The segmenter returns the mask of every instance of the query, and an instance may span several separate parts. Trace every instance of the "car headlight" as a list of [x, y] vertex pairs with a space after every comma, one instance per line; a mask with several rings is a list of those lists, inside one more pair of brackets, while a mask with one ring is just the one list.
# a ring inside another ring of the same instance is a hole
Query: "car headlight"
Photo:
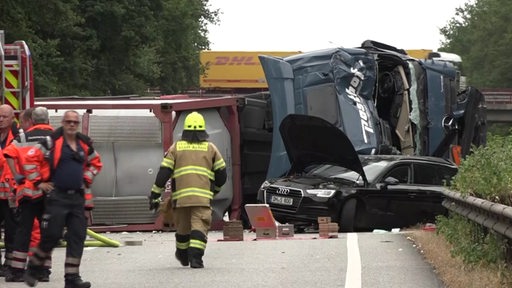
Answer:
[[266, 188], [270, 186], [272, 184], [268, 181], [264, 181], [261, 185], [257, 193], [257, 200], [261, 203], [267, 203], [266, 200], [266, 194], [265, 192]]
[[266, 180], [261, 184], [260, 189], [260, 190], [264, 190], [265, 189], [272, 184], [268, 181]]
[[309, 194], [314, 195], [318, 197], [323, 197], [327, 198], [331, 197], [335, 194], [336, 190], [330, 189], [308, 189], [305, 191]]

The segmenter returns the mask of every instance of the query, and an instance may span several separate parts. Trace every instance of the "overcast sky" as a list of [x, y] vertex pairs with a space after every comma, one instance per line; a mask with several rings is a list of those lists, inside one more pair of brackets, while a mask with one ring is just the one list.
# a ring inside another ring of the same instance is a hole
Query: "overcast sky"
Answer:
[[311, 1], [289, 0], [208, 0], [212, 9], [221, 9], [220, 24], [209, 27], [210, 50], [220, 51], [308, 51], [338, 46], [349, 47], [358, 47], [364, 40], [371, 39], [405, 49], [438, 49], [442, 40], [439, 29], [447, 24], [450, 19], [455, 16], [455, 9], [472, 0], [317, 0]]

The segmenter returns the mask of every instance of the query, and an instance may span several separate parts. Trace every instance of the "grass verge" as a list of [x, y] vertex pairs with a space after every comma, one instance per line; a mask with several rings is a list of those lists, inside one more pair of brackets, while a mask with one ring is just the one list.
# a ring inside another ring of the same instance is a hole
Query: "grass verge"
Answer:
[[501, 267], [493, 267], [488, 265], [472, 266], [464, 264], [462, 260], [451, 256], [452, 245], [446, 241], [442, 235], [439, 235], [435, 232], [416, 229], [407, 231], [408, 239], [412, 241], [418, 250], [424, 257], [434, 268], [439, 277], [448, 288], [477, 288], [487, 287], [491, 288], [500, 287], [512, 287], [512, 271], [506, 269]]

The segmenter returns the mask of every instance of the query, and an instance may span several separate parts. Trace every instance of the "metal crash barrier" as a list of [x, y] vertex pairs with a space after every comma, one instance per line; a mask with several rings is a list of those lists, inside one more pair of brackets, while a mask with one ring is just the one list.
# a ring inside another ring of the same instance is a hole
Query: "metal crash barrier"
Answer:
[[510, 239], [512, 239], [512, 207], [497, 203], [470, 196], [463, 195], [457, 192], [446, 190], [442, 193], [447, 197], [443, 202], [444, 207], [465, 217]]

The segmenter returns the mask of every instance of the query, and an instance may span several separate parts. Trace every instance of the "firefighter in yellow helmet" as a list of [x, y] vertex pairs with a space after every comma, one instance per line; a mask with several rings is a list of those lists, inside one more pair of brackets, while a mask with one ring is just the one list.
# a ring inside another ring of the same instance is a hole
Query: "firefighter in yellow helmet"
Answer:
[[173, 144], [167, 151], [161, 164], [149, 197], [150, 210], [158, 209], [161, 199], [161, 195], [167, 181], [172, 177], [171, 181], [174, 221], [176, 228], [176, 248], [175, 257], [182, 265], [194, 268], [204, 268], [202, 257], [203, 257], [207, 242], [207, 233], [210, 227], [212, 218], [211, 204], [213, 197], [220, 191], [221, 186], [225, 184], [227, 177], [225, 162], [217, 147], [212, 143], [208, 141], [204, 118], [200, 113], [193, 111], [185, 118], [183, 131], [181, 139]]

